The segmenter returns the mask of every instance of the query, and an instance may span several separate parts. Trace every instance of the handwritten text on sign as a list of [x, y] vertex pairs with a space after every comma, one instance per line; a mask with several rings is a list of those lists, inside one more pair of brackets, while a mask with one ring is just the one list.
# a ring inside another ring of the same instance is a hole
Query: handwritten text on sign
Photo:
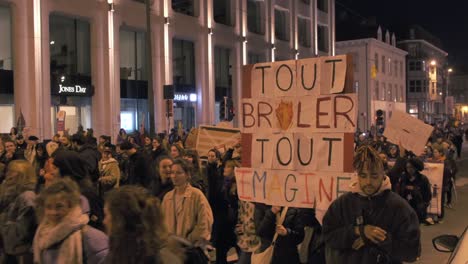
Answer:
[[241, 125], [243, 133], [267, 132], [274, 133], [281, 131], [298, 132], [354, 132], [356, 128], [357, 100], [355, 94], [341, 94], [337, 95], [308, 96], [292, 98], [294, 97], [254, 99], [243, 99], [241, 109], [242, 121]]
[[343, 91], [345, 82], [347, 61], [346, 54], [340, 56], [313, 58], [298, 60], [283, 61], [276, 63], [264, 63], [256, 64], [252, 71], [252, 87], [257, 88], [252, 90], [252, 98], [265, 97], [280, 97], [285, 96], [292, 97], [310, 95], [339, 93]]
[[351, 181], [355, 179], [355, 173], [307, 172], [302, 172], [287, 170], [276, 170], [245, 168], [237, 168], [235, 172], [239, 198], [245, 201], [251, 201], [263, 203], [294, 207], [314, 207], [314, 202], [318, 209], [323, 208], [327, 208], [331, 202], [342, 194], [348, 191]]
[[264, 134], [258, 133], [253, 135], [251, 142], [252, 152], [256, 154], [252, 156], [252, 162], [251, 166], [255, 168], [307, 171], [333, 171], [338, 172], [343, 171], [344, 159], [343, 155], [339, 155], [344, 152], [345, 144], [345, 138], [342, 133], [319, 133], [303, 134], [299, 133], [275, 134]]

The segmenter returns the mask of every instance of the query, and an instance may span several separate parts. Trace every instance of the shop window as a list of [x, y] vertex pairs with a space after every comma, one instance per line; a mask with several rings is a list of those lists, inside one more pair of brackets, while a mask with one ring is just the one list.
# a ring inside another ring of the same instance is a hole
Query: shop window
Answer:
[[172, 0], [172, 9], [176, 12], [184, 14], [191, 16], [195, 16], [195, 1], [193, 0]]
[[231, 10], [232, 10], [231, 5], [232, 4], [231, 0], [215, 0], [217, 1], [213, 1], [213, 15], [215, 22], [230, 26], [234, 24], [233, 18]]
[[247, 0], [247, 26], [249, 31], [253, 33], [260, 34], [264, 35], [264, 17], [263, 8], [264, 2], [262, 1], [251, 0]]
[[310, 19], [298, 17], [298, 33], [297, 31], [298, 36], [298, 40], [300, 45], [304, 47], [310, 47], [311, 45], [311, 40]]
[[[65, 121], [65, 128], [70, 130], [71, 134], [75, 133], [80, 125], [86, 128], [92, 128], [91, 119], [91, 99], [94, 94], [94, 87], [92, 86], [91, 69], [90, 34], [90, 25], [88, 21], [81, 20], [55, 14], [51, 14], [49, 18], [50, 56], [50, 64], [52, 103], [52, 117], [59, 111], [64, 111], [67, 113]], [[53, 131], [56, 131], [55, 122], [55, 118], [52, 118]]]
[[275, 34], [276, 38], [280, 40], [289, 41], [290, 36], [289, 35], [289, 15], [287, 10], [285, 10], [275, 9]]
[[318, 41], [318, 49], [323, 52], [328, 52], [328, 27], [326, 26], [318, 25], [317, 29]]

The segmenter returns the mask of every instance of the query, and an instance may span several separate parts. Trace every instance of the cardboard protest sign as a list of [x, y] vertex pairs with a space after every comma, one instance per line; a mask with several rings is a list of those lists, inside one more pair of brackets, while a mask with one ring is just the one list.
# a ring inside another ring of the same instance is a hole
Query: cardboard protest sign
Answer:
[[240, 142], [241, 136], [239, 129], [230, 129], [217, 127], [207, 126], [200, 126], [198, 130], [198, 135], [196, 143], [196, 148], [200, 156], [207, 156], [209, 150], [213, 148], [217, 148], [221, 150], [227, 150], [227, 148], [231, 147]]
[[65, 130], [65, 128], [66, 112], [62, 110], [57, 112], [57, 133], [61, 135], [63, 135]]
[[352, 78], [346, 75], [350, 70], [348, 56], [312, 58], [294, 61], [285, 61], [248, 65], [243, 68], [242, 97], [240, 110], [241, 120], [240, 124], [242, 151], [242, 168], [236, 170], [236, 178], [240, 200], [283, 206], [316, 208], [317, 217], [320, 221], [331, 202], [341, 194], [347, 191], [353, 175], [354, 135], [357, 123], [357, 94], [343, 93], [352, 83]]
[[239, 198], [245, 201], [257, 202], [282, 206], [305, 208], [315, 207], [317, 211], [324, 213], [333, 200], [349, 190], [351, 182], [357, 179], [354, 173], [340, 173], [315, 171], [303, 172], [288, 170], [278, 170], [254, 168], [243, 168], [236, 168], [235, 172]]
[[189, 149], [196, 149], [196, 145], [198, 134], [198, 128], [192, 128], [186, 138], [184, 143], [186, 148]]
[[441, 213], [442, 201], [443, 189], [442, 191], [443, 179], [443, 171], [444, 163], [424, 163], [425, 168], [421, 173], [428, 178], [431, 185], [432, 199], [428, 208], [427, 212], [431, 214], [440, 215]]
[[411, 151], [417, 155], [420, 155], [424, 153], [424, 148], [426, 145], [428, 139], [433, 131], [433, 127], [424, 123], [424, 122], [418, 119], [413, 117], [406, 113], [401, 111], [394, 111], [391, 118], [387, 124], [387, 127], [385, 128], [384, 135], [388, 141], [397, 144], [401, 143], [404, 148]]

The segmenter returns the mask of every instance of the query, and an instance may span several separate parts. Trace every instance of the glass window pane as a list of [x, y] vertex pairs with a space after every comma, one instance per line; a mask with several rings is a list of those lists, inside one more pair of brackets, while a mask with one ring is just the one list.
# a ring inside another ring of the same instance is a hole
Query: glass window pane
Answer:
[[288, 12], [284, 10], [281, 10], [275, 9], [275, 35], [277, 39], [288, 41], [289, 39], [289, 32], [287, 31], [288, 25]]
[[194, 0], [172, 0], [172, 9], [176, 12], [188, 15], [193, 16], [195, 15], [194, 8]]
[[249, 0], [247, 0], [247, 22], [248, 30], [251, 32], [259, 34], [264, 34], [263, 20], [262, 18], [263, 14], [261, 10], [262, 10], [262, 7], [263, 1]]

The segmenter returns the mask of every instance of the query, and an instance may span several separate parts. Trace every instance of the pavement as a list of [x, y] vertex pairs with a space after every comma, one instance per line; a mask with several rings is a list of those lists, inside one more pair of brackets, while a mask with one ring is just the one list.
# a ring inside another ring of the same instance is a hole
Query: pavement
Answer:
[[421, 264], [438, 264], [447, 263], [448, 258], [450, 257], [450, 253], [437, 252], [432, 245], [432, 239], [440, 235], [447, 234], [460, 235], [468, 225], [468, 146], [468, 142], [464, 142], [462, 152], [461, 159], [457, 159], [458, 173], [456, 177], [456, 187], [457, 197], [452, 209], [445, 208], [445, 217], [441, 223], [430, 226], [421, 225], [421, 231], [422, 235], [421, 239], [422, 249], [422, 255], [416, 263]]

